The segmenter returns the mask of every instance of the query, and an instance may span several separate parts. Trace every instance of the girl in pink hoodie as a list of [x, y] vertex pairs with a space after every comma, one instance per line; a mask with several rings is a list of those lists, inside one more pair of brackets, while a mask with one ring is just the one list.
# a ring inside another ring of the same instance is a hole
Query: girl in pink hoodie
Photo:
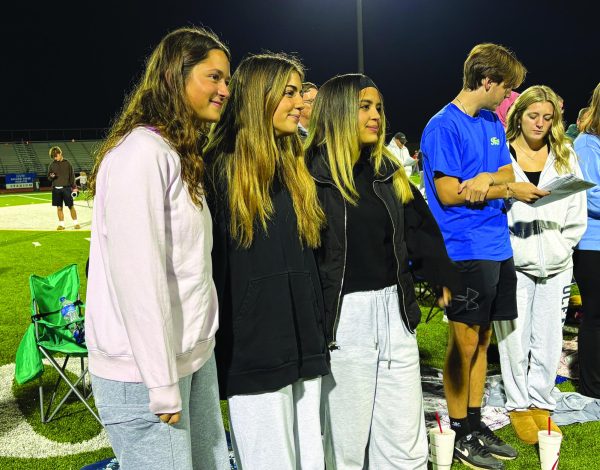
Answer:
[[[208, 125], [218, 120], [224, 103], [229, 95], [227, 84], [230, 76], [230, 52], [214, 34], [203, 29], [182, 28], [165, 36], [148, 59], [144, 75], [131, 94], [98, 154], [90, 182], [91, 193], [95, 195], [87, 298], [86, 328], [90, 370], [96, 404], [121, 468], [193, 469], [201, 465], [213, 469], [229, 469], [228, 453], [220, 412], [213, 348], [218, 321], [216, 292], [212, 278], [212, 221], [204, 197], [202, 148]], [[136, 174], [136, 185], [130, 186], [130, 174]]]

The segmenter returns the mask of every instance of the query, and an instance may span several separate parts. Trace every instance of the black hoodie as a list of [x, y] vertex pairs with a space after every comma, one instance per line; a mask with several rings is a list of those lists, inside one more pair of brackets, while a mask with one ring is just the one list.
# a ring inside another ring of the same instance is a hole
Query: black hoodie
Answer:
[[207, 196], [214, 223], [213, 270], [219, 301], [220, 325], [216, 338], [216, 357], [222, 398], [234, 395], [273, 391], [288, 385], [302, 378], [310, 378], [329, 373], [324, 326], [324, 305], [313, 251], [301, 243], [297, 228], [297, 221], [290, 194], [276, 175], [272, 185], [271, 194], [274, 212], [268, 223], [266, 232], [256, 223], [251, 248], [241, 248], [229, 233], [230, 217], [227, 192], [224, 184], [217, 184], [218, 189]]

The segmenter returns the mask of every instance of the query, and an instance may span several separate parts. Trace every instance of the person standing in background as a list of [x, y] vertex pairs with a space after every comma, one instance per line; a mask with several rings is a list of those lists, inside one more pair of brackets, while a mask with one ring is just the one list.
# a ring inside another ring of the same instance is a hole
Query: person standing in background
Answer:
[[504, 99], [496, 109], [495, 112], [499, 118], [505, 130], [507, 126], [507, 117], [509, 110], [519, 95], [519, 93], [511, 90], [510, 96]]
[[307, 137], [309, 124], [315, 98], [318, 92], [318, 88], [317, 85], [311, 82], [304, 82], [302, 85], [302, 91], [303, 107], [300, 113], [300, 118], [298, 128], [298, 133], [303, 140]]
[[597, 185], [587, 191], [587, 228], [574, 253], [574, 275], [581, 294], [583, 309], [583, 319], [579, 327], [578, 344], [579, 374], [579, 393], [594, 398], [600, 398], [600, 275], [600, 82], [596, 87], [591, 98], [589, 109], [585, 114], [581, 124], [581, 132], [574, 143], [575, 151], [579, 158], [584, 179]]
[[397, 160], [402, 165], [407, 176], [411, 176], [413, 172], [413, 168], [418, 162], [412, 157], [407, 147], [406, 148], [407, 139], [405, 134], [401, 132], [397, 132], [387, 146], [387, 148]]
[[582, 126], [581, 125], [583, 119], [586, 113], [590, 109], [587, 107], [580, 109], [576, 122], [577, 123], [570, 124], [567, 129], [566, 134], [573, 142], [577, 137], [581, 131]]
[[74, 207], [72, 192], [76, 185], [74, 171], [72, 166], [68, 160], [64, 159], [61, 148], [57, 146], [52, 146], [49, 151], [49, 157], [53, 160], [48, 169], [48, 177], [52, 183], [52, 206], [56, 207], [59, 223], [57, 230], [65, 230], [63, 205], [68, 207], [75, 229], [81, 229], [77, 217], [77, 213]]
[[88, 179], [87, 174], [85, 171], [81, 171], [78, 177], [75, 178], [75, 183], [79, 182], [81, 190], [83, 191], [87, 191], [87, 183]]

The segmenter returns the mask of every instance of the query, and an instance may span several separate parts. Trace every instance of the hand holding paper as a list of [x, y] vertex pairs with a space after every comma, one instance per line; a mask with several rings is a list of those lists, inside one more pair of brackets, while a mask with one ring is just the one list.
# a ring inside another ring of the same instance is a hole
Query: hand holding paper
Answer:
[[538, 188], [533, 184], [529, 182], [518, 182], [514, 183], [509, 183], [509, 188], [512, 193], [514, 198], [520, 201], [527, 203], [532, 203], [538, 200], [543, 197], [547, 196], [551, 193], [543, 189]]
[[562, 176], [558, 176], [547, 183], [540, 189], [545, 190], [550, 192], [550, 194], [529, 204], [534, 207], [539, 207], [561, 199], [581, 191], [583, 191], [595, 186], [597, 184], [583, 180], [571, 174]]

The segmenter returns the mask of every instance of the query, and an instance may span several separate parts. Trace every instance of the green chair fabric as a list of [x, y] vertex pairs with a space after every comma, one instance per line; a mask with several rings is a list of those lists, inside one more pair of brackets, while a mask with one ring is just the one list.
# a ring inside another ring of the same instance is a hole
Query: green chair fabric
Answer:
[[23, 338], [20, 343], [16, 353], [15, 376], [17, 383], [21, 385], [40, 377], [43, 371], [42, 355], [37, 346], [35, 335], [35, 326], [32, 322], [29, 326]]
[[[68, 299], [74, 301], [78, 300], [79, 283], [80, 281], [76, 264], [71, 264], [48, 276], [44, 277], [32, 274], [29, 279], [29, 283], [31, 298], [30, 308], [33, 322], [28, 328], [18, 348], [16, 356], [15, 378], [20, 385], [37, 378], [43, 373], [42, 354], [37, 345], [42, 346], [51, 352], [83, 356], [87, 356], [87, 350], [84, 345], [80, 345], [75, 342], [60, 311], [61, 306], [59, 298], [63, 296]], [[38, 336], [36, 341], [36, 322]]]
[[[99, 421], [98, 416], [86, 401], [91, 396], [77, 387], [86, 387], [85, 376], [88, 372], [83, 362], [88, 353], [85, 344], [77, 344], [69, 328], [70, 323], [83, 322], [82, 304], [79, 300], [80, 280], [76, 264], [71, 264], [45, 277], [32, 274], [29, 279], [31, 302], [30, 306], [32, 323], [28, 328], [19, 346], [16, 357], [15, 378], [18, 383], [22, 384], [41, 377], [44, 369], [42, 360], [44, 356], [57, 371], [70, 390], [46, 421], [45, 416], [49, 413], [59, 382], [55, 385], [48, 409], [44, 412], [42, 386], [40, 381], [41, 416], [43, 422], [49, 421], [71, 393], [75, 394], [95, 417]], [[81, 319], [71, 322], [66, 322], [61, 313], [61, 296], [76, 303]], [[71, 381], [66, 374], [66, 367], [68, 360], [73, 357], [81, 358], [81, 374], [75, 382]], [[62, 367], [56, 361], [55, 355], [65, 356]]]
[[[50, 351], [74, 355], [87, 356], [87, 350], [84, 345], [77, 344], [68, 328], [68, 324], [62, 316], [60, 298], [64, 297], [74, 302], [79, 299], [79, 292], [80, 280], [76, 264], [71, 264], [54, 273], [44, 277], [32, 274], [29, 279], [31, 298], [31, 314], [38, 326], [38, 344]], [[78, 310], [81, 316], [81, 309]]]

